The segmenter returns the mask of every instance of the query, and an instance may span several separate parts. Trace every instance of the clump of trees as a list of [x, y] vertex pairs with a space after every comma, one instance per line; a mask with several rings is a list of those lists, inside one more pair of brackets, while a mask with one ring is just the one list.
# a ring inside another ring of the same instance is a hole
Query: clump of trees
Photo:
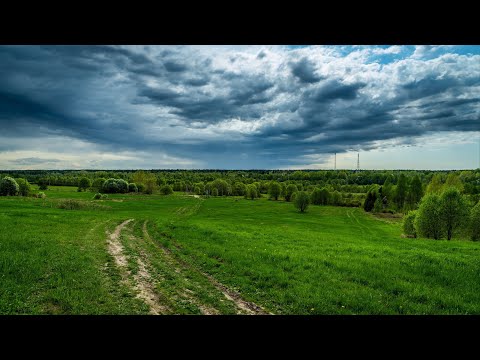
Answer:
[[16, 181], [19, 187], [18, 195], [27, 197], [31, 195], [32, 189], [30, 184], [27, 180], [22, 178], [17, 178]]
[[14, 196], [18, 195], [19, 191], [19, 186], [17, 182], [14, 178], [8, 176], [3, 178], [0, 182], [0, 195], [3, 196]]
[[440, 194], [432, 192], [424, 196], [416, 213], [414, 221], [415, 230], [419, 236], [436, 239], [437, 240], [446, 236], [447, 240], [451, 240], [455, 233], [464, 226], [468, 224], [470, 214], [467, 202], [464, 196], [462, 196], [457, 188], [453, 187], [449, 187]]

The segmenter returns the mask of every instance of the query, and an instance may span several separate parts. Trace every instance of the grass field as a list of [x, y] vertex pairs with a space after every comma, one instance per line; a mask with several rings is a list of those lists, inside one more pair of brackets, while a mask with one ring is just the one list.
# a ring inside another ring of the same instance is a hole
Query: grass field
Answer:
[[[303, 314], [480, 314], [480, 244], [461, 240], [443, 241], [401, 238], [401, 223], [395, 219], [377, 219], [358, 208], [311, 206], [306, 214], [298, 213], [290, 203], [260, 199], [254, 201], [231, 197], [203, 199], [180, 195], [110, 195], [106, 201], [91, 201], [93, 194], [88, 192], [78, 193], [74, 187], [51, 187], [45, 199], [10, 197], [0, 198], [0, 314], [229, 314], [246, 313]], [[79, 210], [58, 209], [56, 204], [63, 199], [73, 199], [103, 205]]]

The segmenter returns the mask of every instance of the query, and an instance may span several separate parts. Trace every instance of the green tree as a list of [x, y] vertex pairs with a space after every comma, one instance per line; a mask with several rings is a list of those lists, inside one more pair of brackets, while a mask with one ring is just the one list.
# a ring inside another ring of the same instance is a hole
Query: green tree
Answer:
[[258, 197], [257, 190], [256, 186], [252, 184], [248, 184], [246, 187], [246, 191], [245, 196], [246, 199], [252, 199], [252, 200]]
[[291, 199], [293, 194], [299, 190], [295, 184], [290, 184], [286, 187], [285, 196], [285, 200], [289, 202]]
[[426, 194], [440, 194], [442, 190], [443, 185], [441, 175], [437, 173], [432, 178], [426, 189]]
[[173, 189], [171, 185], [163, 185], [160, 189], [160, 193], [163, 195], [169, 195], [173, 193]]
[[48, 179], [44, 177], [38, 180], [38, 185], [40, 190], [48, 190]]
[[434, 193], [424, 196], [417, 211], [416, 216], [414, 220], [414, 224], [416, 232], [419, 236], [430, 238], [434, 238], [436, 240], [441, 239], [444, 233], [444, 228], [440, 222], [440, 211], [441, 205], [440, 196]]
[[217, 187], [213, 187], [212, 190], [212, 191], [211, 195], [214, 196], [219, 196], [219, 192]]
[[398, 209], [401, 210], [403, 209], [406, 197], [407, 191], [407, 180], [406, 176], [402, 173], [399, 177], [396, 189], [395, 196], [395, 203]]
[[310, 202], [310, 199], [308, 193], [303, 191], [299, 191], [295, 193], [294, 200], [294, 206], [298, 209], [303, 213], [307, 210]]
[[337, 206], [342, 205], [342, 197], [341, 193], [337, 190], [336, 190], [331, 194], [330, 198], [331, 202], [332, 205]]
[[451, 240], [456, 230], [466, 223], [469, 215], [468, 207], [465, 198], [461, 195], [459, 190], [453, 186], [445, 190], [440, 197], [440, 220], [445, 229], [447, 235], [447, 239]]
[[90, 188], [92, 184], [90, 179], [86, 177], [82, 177], [79, 179], [78, 186], [78, 191], [84, 191], [89, 188]]
[[16, 196], [19, 192], [19, 186], [17, 182], [11, 177], [8, 176], [3, 178], [0, 182], [0, 196]]
[[412, 207], [416, 207], [420, 201], [423, 195], [423, 193], [422, 184], [419, 176], [415, 175], [412, 180], [410, 184], [409, 190], [407, 198], [410, 206]]
[[21, 178], [17, 178], [16, 181], [19, 187], [19, 195], [22, 196], [29, 196], [31, 192], [31, 186], [29, 182], [25, 179]]
[[281, 187], [279, 183], [275, 181], [273, 181], [269, 184], [268, 191], [270, 198], [272, 198], [277, 201], [281, 193]]
[[406, 236], [416, 238], [417, 235], [416, 232], [414, 224], [416, 215], [416, 211], [414, 210], [410, 211], [404, 216], [403, 221], [403, 231]]
[[461, 194], [464, 190], [464, 186], [462, 181], [459, 176], [452, 172], [451, 171], [447, 177], [445, 182], [442, 188], [444, 191], [451, 187], [457, 188]]
[[366, 212], [371, 212], [373, 209], [375, 205], [375, 203], [377, 199], [377, 193], [375, 190], [371, 190], [367, 192], [366, 198], [363, 204], [363, 207]]
[[470, 216], [470, 229], [471, 239], [475, 241], [480, 240], [480, 201], [471, 209]]
[[373, 212], [378, 213], [380, 213], [383, 209], [383, 203], [380, 197], [377, 197], [377, 198], [374, 203]]
[[128, 186], [128, 191], [130, 192], [134, 192], [134, 193], [138, 192], [138, 189], [136, 184], [134, 183], [129, 183]]

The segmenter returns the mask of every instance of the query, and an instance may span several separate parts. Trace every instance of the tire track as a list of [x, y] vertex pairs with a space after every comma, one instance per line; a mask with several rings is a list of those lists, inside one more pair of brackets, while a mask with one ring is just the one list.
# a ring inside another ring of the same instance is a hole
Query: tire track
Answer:
[[[170, 309], [165, 305], [161, 303], [160, 299], [151, 282], [151, 276], [144, 262], [138, 257], [136, 259], [139, 269], [138, 273], [133, 276], [128, 269], [128, 258], [124, 251], [124, 248], [120, 241], [120, 237], [122, 230], [134, 219], [130, 219], [123, 222], [115, 228], [114, 232], [110, 234], [107, 244], [109, 253], [114, 259], [116, 265], [120, 271], [122, 277], [122, 281], [128, 286], [134, 289], [137, 294], [136, 296], [148, 305], [151, 314], [156, 315], [164, 314], [170, 312]], [[128, 279], [133, 279], [133, 286], [129, 280]]]
[[262, 315], [274, 315], [267, 311], [260, 306], [252, 302], [246, 300], [237, 292], [230, 289], [209, 274], [204, 272], [180, 259], [173, 254], [171, 250], [165, 247], [160, 243], [152, 239], [149, 234], [147, 228], [147, 221], [145, 221], [143, 225], [143, 232], [144, 238], [151, 242], [161, 249], [172, 266], [177, 270], [179, 265], [181, 268], [192, 270], [200, 274], [206, 278], [210, 284], [214, 286], [217, 290], [223, 294], [226, 299], [234, 303], [234, 304], [238, 310], [237, 314]]

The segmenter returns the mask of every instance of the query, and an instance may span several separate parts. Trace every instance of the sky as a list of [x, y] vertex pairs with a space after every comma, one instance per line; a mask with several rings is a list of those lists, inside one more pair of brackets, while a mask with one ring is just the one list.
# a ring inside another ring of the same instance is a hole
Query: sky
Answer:
[[472, 169], [480, 167], [480, 46], [279, 46], [144, 46], [93, 45], [81, 46], [0, 46], [0, 169], [334, 169], [335, 154], [337, 169], [355, 169], [360, 153], [360, 169]]

